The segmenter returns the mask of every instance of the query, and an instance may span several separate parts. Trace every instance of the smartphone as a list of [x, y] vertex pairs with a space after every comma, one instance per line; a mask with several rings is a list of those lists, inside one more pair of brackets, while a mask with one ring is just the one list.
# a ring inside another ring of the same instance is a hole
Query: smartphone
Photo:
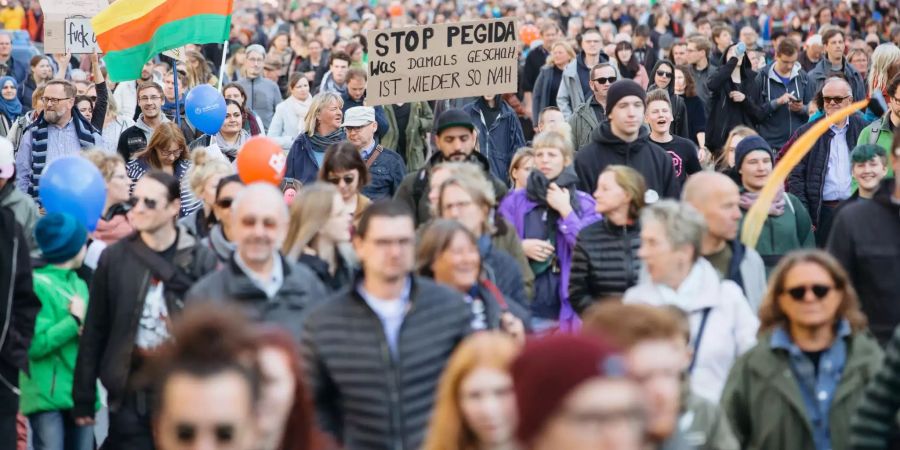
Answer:
[[736, 47], [736, 49], [735, 56], [739, 58], [746, 53], [746, 46], [743, 42], [739, 42]]
[[790, 94], [791, 102], [798, 103], [801, 101], [799, 98], [797, 98], [795, 93], [793, 92], [788, 93]]

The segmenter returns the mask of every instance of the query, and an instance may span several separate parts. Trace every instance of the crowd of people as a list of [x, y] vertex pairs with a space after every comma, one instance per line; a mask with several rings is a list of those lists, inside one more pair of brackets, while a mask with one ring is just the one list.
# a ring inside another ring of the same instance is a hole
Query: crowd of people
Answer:
[[[521, 2], [235, 2], [228, 44], [187, 45], [182, 61], [160, 54], [145, 63], [138, 80], [111, 82], [101, 54], [13, 56], [13, 38], [41, 46], [44, 22], [39, 3], [10, 0], [0, 13], [0, 175], [0, 449], [129, 449], [316, 450], [470, 450], [888, 449], [899, 444], [900, 377], [900, 183], [900, 11], [892, 1], [660, 2], [525, 1]], [[374, 106], [365, 101], [369, 59], [366, 30], [516, 16], [520, 46], [518, 92]], [[105, 181], [105, 200], [96, 225], [44, 205], [40, 181], [52, 163], [74, 157], [90, 160]], [[237, 162], [244, 145], [262, 135], [285, 153], [285, 173], [280, 185], [247, 181]], [[186, 117], [184, 96], [203, 84], [220, 88], [226, 118], [216, 133], [201, 132]]]

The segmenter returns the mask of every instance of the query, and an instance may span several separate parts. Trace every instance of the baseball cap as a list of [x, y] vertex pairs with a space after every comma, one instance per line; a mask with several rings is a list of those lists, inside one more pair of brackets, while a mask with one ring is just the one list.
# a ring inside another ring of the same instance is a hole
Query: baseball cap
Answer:
[[12, 178], [15, 170], [15, 160], [13, 146], [9, 140], [3, 137], [0, 137], [0, 179], [7, 179]]
[[435, 124], [435, 134], [438, 135], [447, 128], [458, 127], [468, 128], [470, 131], [474, 131], [474, 125], [469, 115], [462, 110], [453, 108], [444, 111], [438, 118]]
[[360, 127], [375, 122], [375, 115], [374, 108], [363, 106], [354, 107], [348, 108], [344, 114], [344, 120], [342, 126], [345, 127]]

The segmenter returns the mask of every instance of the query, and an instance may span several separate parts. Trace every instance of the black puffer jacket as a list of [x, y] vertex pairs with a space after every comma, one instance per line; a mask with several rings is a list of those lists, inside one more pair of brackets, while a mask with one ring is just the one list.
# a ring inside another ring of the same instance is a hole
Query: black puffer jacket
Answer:
[[[815, 142], [810, 150], [790, 173], [788, 180], [788, 191], [793, 194], [806, 206], [814, 225], [819, 223], [822, 198], [830, 151], [830, 143], [835, 134], [830, 128]], [[855, 147], [860, 134], [867, 124], [860, 114], [854, 114], [849, 117], [848, 129], [845, 135], [847, 143], [847, 148], [851, 150]], [[798, 129], [791, 140], [784, 146], [788, 148], [798, 136], [802, 135], [815, 124], [811, 123]]]
[[[28, 352], [33, 334], [35, 319], [42, 306], [33, 291], [31, 264], [28, 244], [21, 227], [16, 221], [13, 212], [8, 208], [0, 207], [0, 379], [0, 390], [7, 391], [7, 384], [18, 387], [19, 371], [28, 371]], [[0, 405], [0, 411], [6, 411], [4, 407]], [[7, 398], [1, 394], [0, 398]]]
[[624, 294], [627, 289], [637, 284], [641, 265], [637, 253], [641, 243], [639, 223], [629, 226], [618, 226], [606, 219], [586, 227], [579, 233], [574, 250], [569, 283], [569, 300], [576, 312], [580, 315], [589, 307], [604, 296]]
[[[717, 68], [708, 81], [707, 86], [710, 92], [710, 113], [707, 118], [706, 135], [707, 147], [716, 152], [720, 151], [726, 142], [729, 133], [735, 126], [742, 125], [754, 128], [754, 118], [762, 115], [757, 104], [759, 90], [756, 80], [756, 74], [753, 70], [749, 58], [744, 57], [740, 69], [741, 81], [738, 85], [732, 80], [731, 75], [737, 65], [738, 59], [733, 57]], [[740, 91], [747, 97], [741, 102], [733, 102], [728, 94], [732, 91]]]

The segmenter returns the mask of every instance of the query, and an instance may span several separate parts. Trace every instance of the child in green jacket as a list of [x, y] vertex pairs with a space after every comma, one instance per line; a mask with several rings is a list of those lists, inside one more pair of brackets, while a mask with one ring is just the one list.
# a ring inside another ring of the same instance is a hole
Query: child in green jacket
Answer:
[[29, 374], [20, 373], [21, 411], [28, 417], [33, 433], [33, 446], [35, 450], [55, 449], [80, 450], [92, 450], [94, 445], [93, 426], [77, 426], [69, 411], [73, 407], [72, 390], [73, 376], [82, 326], [86, 311], [89, 292], [87, 284], [74, 271], [82, 265], [86, 251], [87, 229], [69, 214], [51, 213], [39, 220], [34, 231], [37, 244], [48, 264], [33, 271], [34, 290], [42, 305], [35, 324], [35, 333], [29, 351]]

